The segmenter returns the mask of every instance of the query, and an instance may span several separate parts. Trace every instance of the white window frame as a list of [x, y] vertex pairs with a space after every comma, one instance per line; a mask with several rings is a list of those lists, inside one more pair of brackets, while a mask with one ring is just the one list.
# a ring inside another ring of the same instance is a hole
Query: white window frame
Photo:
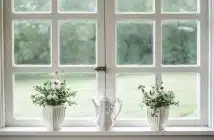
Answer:
[[[208, 37], [208, 0], [201, 0], [199, 10], [200, 8], [200, 13], [161, 13], [161, 0], [154, 0], [155, 6], [155, 13], [115, 13], [115, 0], [106, 0], [106, 12], [105, 16], [106, 22], [106, 45], [109, 49], [106, 50], [106, 56], [112, 56], [106, 59], [107, 67], [110, 69], [106, 77], [106, 88], [108, 96], [115, 98], [116, 96], [116, 74], [121, 73], [155, 73], [155, 79], [161, 79], [161, 73], [166, 72], [195, 72], [200, 74], [200, 89], [197, 101], [199, 105], [199, 118], [172, 118], [169, 122], [169, 126], [207, 126], [208, 122], [208, 105], [207, 101], [208, 97], [208, 54], [209, 50]], [[156, 22], [154, 28], [155, 32], [154, 37], [154, 45], [153, 49], [155, 53], [154, 60], [154, 66], [125, 66], [116, 66], [116, 22], [120, 20], [147, 20]], [[199, 20], [200, 22], [198, 29], [199, 38], [198, 43], [198, 52], [197, 56], [198, 60], [198, 65], [190, 65], [186, 66], [178, 65], [174, 66], [170, 65], [162, 66], [162, 26], [161, 21], [166, 20]], [[122, 120], [118, 120], [115, 126], [146, 126], [146, 119], [139, 120], [127, 119]], [[156, 81], [157, 85], [160, 81]]]
[[214, 128], [214, 54], [213, 56], [214, 52], [214, 9], [213, 11], [214, 7], [214, 2], [213, 0], [209, 0], [209, 49], [210, 47], [209, 56], [209, 61], [210, 59], [209, 64], [209, 95], [208, 99], [209, 105], [208, 111], [209, 113], [208, 117], [209, 117], [208, 127], [210, 128]]
[[[57, 70], [60, 71], [78, 73], [96, 73], [94, 68], [98, 66], [105, 66], [104, 29], [104, 10], [103, 12], [104, 6], [104, 0], [99, 0], [97, 3], [97, 13], [90, 13], [92, 12], [84, 13], [64, 13], [58, 12], [58, 4], [59, 6], [58, 0], [52, 0], [51, 8], [51, 12], [43, 13], [28, 13], [12, 12], [12, 0], [4, 0], [4, 7], [8, 7], [4, 9], [5, 18], [4, 16], [4, 21], [5, 51], [5, 67], [5, 101], [7, 105], [5, 114], [6, 116], [6, 121], [5, 126], [44, 126], [41, 120], [37, 118], [14, 118], [13, 115], [14, 111], [13, 104], [13, 74], [16, 73], [26, 73], [24, 72], [33, 73], [47, 72], [49, 73], [53, 72]], [[51, 65], [33, 65], [35, 66], [27, 65], [17, 65], [13, 64], [13, 44], [11, 40], [13, 40], [12, 35], [13, 37], [12, 24], [12, 20], [48, 20], [52, 21], [51, 30], [52, 28], [51, 37], [52, 42], [51, 45]], [[83, 20], [88, 19], [97, 20], [97, 42], [96, 55], [97, 61], [96, 65], [74, 65], [76, 66], [69, 65], [60, 65], [59, 62], [59, 25], [59, 20], [69, 20], [74, 20], [78, 19]], [[93, 125], [93, 121], [92, 118], [66, 118], [65, 126], [76, 126]], [[97, 72], [97, 86], [97, 90], [100, 95], [105, 93], [105, 72]]]
[[4, 1], [0, 0], [0, 14], [1, 12], [0, 17], [0, 128], [4, 127], [5, 125], [5, 108], [4, 93], [4, 44], [3, 29], [3, 2]]
[[[200, 119], [182, 119], [170, 120], [170, 126], [207, 126], [214, 127], [214, 111], [213, 109], [214, 101], [209, 97], [209, 111], [208, 108], [208, 96], [213, 97], [214, 93], [212, 84], [214, 80], [214, 76], [208, 80], [208, 72], [209, 60], [212, 60], [214, 49], [212, 48], [213, 42], [210, 41], [210, 51], [209, 52], [208, 34], [208, 9], [210, 8], [211, 11], [214, 6], [212, 0], [209, 0], [210, 7], [208, 8], [208, 0], [201, 0], [200, 11], [201, 9], [201, 14], [195, 13], [182, 14], [172, 13], [167, 13], [161, 14], [161, 0], [156, 0], [155, 5], [155, 9], [156, 13], [148, 14], [115, 14], [114, 6], [115, 6], [114, 0], [98, 0], [98, 14], [92, 13], [76, 13], [62, 14], [61, 18], [66, 19], [70, 18], [75, 19], [98, 19], [98, 27], [102, 29], [98, 33], [100, 38], [98, 41], [98, 46], [103, 46], [103, 49], [98, 50], [98, 54], [104, 56], [111, 56], [107, 59], [99, 57], [98, 66], [102, 66], [106, 64], [108, 71], [106, 74], [102, 73], [98, 73], [98, 81], [104, 81], [106, 77], [106, 84], [101, 84], [98, 88], [99, 93], [106, 93], [107, 96], [115, 98], [116, 97], [115, 90], [116, 86], [115, 77], [116, 73], [121, 72], [137, 73], [150, 72], [156, 72], [156, 77], [161, 78], [160, 72], [198, 72], [202, 75], [200, 93], [199, 100], [200, 98]], [[52, 35], [52, 42], [53, 48], [52, 55], [58, 56], [57, 50], [58, 42], [57, 38], [58, 30], [58, 26], [56, 23], [58, 17], [57, 10], [57, 0], [52, 0], [53, 2], [52, 6], [53, 12], [52, 14], [43, 14], [39, 13], [25, 14], [10, 14], [11, 5], [10, 0], [0, 0], [5, 2], [4, 9], [4, 20], [0, 20], [4, 25], [4, 39], [1, 38], [5, 46], [1, 48], [2, 53], [2, 59], [4, 55], [5, 61], [0, 61], [6, 63], [4, 69], [2, 68], [3, 64], [1, 66], [1, 88], [5, 84], [4, 88], [5, 92], [1, 89], [0, 104], [1, 105], [0, 110], [0, 126], [41, 126], [40, 120], [14, 120], [11, 113], [13, 110], [12, 103], [12, 72], [51, 72], [57, 68], [56, 62], [52, 67], [32, 67], [29, 66], [25, 67], [12, 67], [12, 43], [10, 40], [12, 36], [12, 31], [11, 31], [12, 23], [10, 18], [21, 19], [52, 19], [52, 29], [54, 28]], [[116, 58], [115, 39], [115, 22], [120, 19], [135, 19], [133, 20], [146, 19], [155, 20], [155, 42], [154, 49], [156, 58], [155, 63], [156, 68], [152, 67], [116, 67], [115, 63]], [[201, 37], [199, 46], [205, 46], [204, 48], [200, 47], [200, 59], [201, 57], [200, 66], [177, 67], [173, 66], [161, 67], [161, 52], [161, 46], [162, 42], [161, 35], [161, 19], [196, 19], [200, 20], [200, 31]], [[146, 124], [146, 120], [118, 120], [116, 126], [143, 126]], [[66, 120], [66, 126], [94, 126], [93, 120]], [[72, 67], [62, 67], [58, 70], [63, 70], [66, 72], [94, 72], [92, 67], [81, 67], [70, 68]], [[213, 75], [214, 70], [213, 67], [214, 66], [213, 61], [210, 61], [209, 75]], [[56, 57], [52, 57], [53, 61], [57, 62]], [[7, 104], [5, 113], [4, 110], [4, 105]], [[211, 34], [209, 39], [214, 40]], [[210, 59], [208, 57], [208, 51], [210, 54]], [[210, 21], [210, 25], [212, 25], [213, 21]], [[213, 27], [212, 29], [212, 35], [214, 32]], [[104, 47], [109, 49], [105, 51]], [[6, 77], [4, 81], [3, 74]], [[210, 90], [208, 90], [208, 82]], [[6, 120], [4, 120], [4, 116], [6, 116]], [[5, 104], [4, 102], [4, 96], [5, 95]], [[208, 120], [208, 115], [209, 117], [209, 123]]]

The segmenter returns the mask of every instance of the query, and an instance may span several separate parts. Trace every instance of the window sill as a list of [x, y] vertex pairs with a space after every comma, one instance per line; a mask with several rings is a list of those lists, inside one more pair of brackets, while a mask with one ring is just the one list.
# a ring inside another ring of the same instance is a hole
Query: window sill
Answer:
[[210, 135], [214, 135], [214, 129], [203, 127], [169, 127], [164, 131], [159, 132], [157, 131], [151, 131], [150, 128], [146, 127], [115, 127], [110, 131], [100, 131], [94, 127], [64, 127], [59, 131], [47, 131], [46, 128], [42, 127], [8, 127], [6, 128], [0, 129], [0, 136], [176, 136], [180, 135], [183, 136], [193, 136]]

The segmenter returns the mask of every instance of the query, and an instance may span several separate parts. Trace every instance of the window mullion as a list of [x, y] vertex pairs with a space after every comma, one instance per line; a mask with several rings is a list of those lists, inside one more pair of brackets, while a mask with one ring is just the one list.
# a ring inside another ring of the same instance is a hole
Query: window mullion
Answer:
[[106, 38], [105, 36], [106, 54], [106, 64], [108, 69], [106, 75], [106, 92], [107, 96], [114, 98], [116, 97], [116, 90], [115, 92], [116, 84], [115, 78], [116, 72], [115, 74], [116, 64], [116, 51], [115, 47], [116, 42], [115, 35], [115, 23], [116, 25], [115, 16], [115, 0], [105, 0], [105, 32]]
[[198, 53], [198, 62], [200, 62], [201, 69], [200, 78], [200, 82], [197, 84], [200, 84], [200, 89], [197, 91], [201, 92], [198, 94], [198, 99], [200, 112], [199, 116], [200, 115], [201, 124], [208, 124], [208, 102], [208, 69], [209, 61], [206, 61], [210, 59], [209, 58], [207, 54], [209, 51], [209, 35], [208, 33], [209, 31], [207, 27], [208, 27], [208, 16], [204, 16], [207, 15], [208, 15], [208, 0], [200, 0], [200, 8], [201, 14], [200, 24], [197, 25], [199, 26], [198, 29], [199, 29], [198, 34], [198, 47], [197, 45]]
[[51, 10], [52, 8], [52, 13], [55, 14], [58, 12], [58, 7], [57, 9], [58, 5], [58, 0], [52, 0], [51, 3], [52, 1], [51, 6], [52, 6]]
[[155, 84], [158, 85], [160, 82], [162, 77], [161, 76], [161, 72], [162, 56], [162, 38], [161, 27], [162, 29], [161, 24], [161, 0], [156, 0], [155, 3], [155, 13], [156, 15], [154, 36], [154, 45], [155, 49], [153, 50], [155, 50], [154, 57], [156, 70], [157, 70], [155, 74], [155, 78], [158, 79]]
[[[52, 61], [51, 63], [52, 65], [53, 71], [58, 69], [59, 59], [59, 46], [58, 48], [59, 40], [59, 31], [58, 22], [55, 16], [54, 16], [52, 20], [52, 30], [51, 34], [52, 32], [51, 43], [52, 41], [51, 47], [52, 56], [51, 54]], [[55, 15], [57, 15], [57, 7], [58, 3], [57, 0], [52, 0], [52, 13]]]
[[[104, 66], [106, 65], [105, 58], [105, 18], [105, 10], [104, 12], [105, 6], [105, 1], [103, 0], [98, 0], [97, 3], [97, 36], [96, 50], [97, 66]], [[99, 95], [103, 96], [106, 90], [106, 85], [105, 87], [106, 81], [106, 73], [104, 72], [98, 72], [97, 75], [98, 94]]]
[[5, 114], [5, 124], [8, 125], [12, 125], [14, 120], [13, 119], [14, 108], [13, 86], [13, 75], [14, 73], [12, 71], [14, 53], [13, 52], [13, 37], [12, 32], [13, 34], [12, 16], [12, 7], [11, 0], [7, 0], [9, 1], [4, 1], [4, 7], [8, 7], [4, 9], [4, 47], [4, 59], [8, 61], [3, 61], [5, 62], [4, 73], [5, 77], [4, 81], [5, 97], [5, 104], [7, 104], [7, 106], [5, 106], [6, 113]]

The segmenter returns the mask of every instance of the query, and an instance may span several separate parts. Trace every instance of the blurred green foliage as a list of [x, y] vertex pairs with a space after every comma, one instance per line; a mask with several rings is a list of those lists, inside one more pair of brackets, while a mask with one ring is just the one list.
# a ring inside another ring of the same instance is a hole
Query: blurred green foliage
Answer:
[[[86, 20], [70, 20], [68, 21], [59, 21], [60, 29], [59, 37], [60, 39], [59, 43], [60, 51], [60, 63], [65, 65], [70, 64], [76, 65], [81, 64], [96, 64], [96, 47], [102, 47], [97, 45], [97, 35], [96, 33], [99, 28], [97, 28], [96, 21]], [[116, 28], [117, 34], [117, 64], [123, 65], [130, 64], [152, 65], [154, 61], [153, 56], [156, 47], [161, 47], [161, 44], [155, 47], [154, 38], [154, 25], [152, 21], [131, 21], [118, 21]], [[37, 20], [20, 20], [18, 21], [14, 21], [14, 44], [15, 64], [50, 64], [51, 60], [51, 21]], [[190, 21], [178, 20], [176, 21], [163, 21], [162, 36], [163, 42], [162, 46], [163, 50], [162, 52], [163, 64], [197, 64], [197, 21]], [[151, 0], [117, 0], [116, 5], [116, 12], [153, 12], [153, 5]], [[50, 0], [14, 0], [14, 10], [17, 12], [46, 12], [50, 11]], [[72, 12], [76, 11], [91, 12], [96, 12], [96, 1], [94, 0], [69, 0], [60, 0], [60, 5], [59, 9], [63, 12]], [[197, 11], [197, 4], [196, 0], [163, 0], [162, 5], [164, 12], [193, 12]]]

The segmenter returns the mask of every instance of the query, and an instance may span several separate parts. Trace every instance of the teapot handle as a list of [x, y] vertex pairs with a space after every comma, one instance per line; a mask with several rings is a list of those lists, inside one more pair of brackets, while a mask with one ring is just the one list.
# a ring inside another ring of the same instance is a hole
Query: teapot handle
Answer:
[[116, 120], [118, 116], [122, 109], [122, 99], [121, 101], [118, 97], [115, 102], [117, 102], [119, 105], [119, 109], [115, 116], [114, 120]]

